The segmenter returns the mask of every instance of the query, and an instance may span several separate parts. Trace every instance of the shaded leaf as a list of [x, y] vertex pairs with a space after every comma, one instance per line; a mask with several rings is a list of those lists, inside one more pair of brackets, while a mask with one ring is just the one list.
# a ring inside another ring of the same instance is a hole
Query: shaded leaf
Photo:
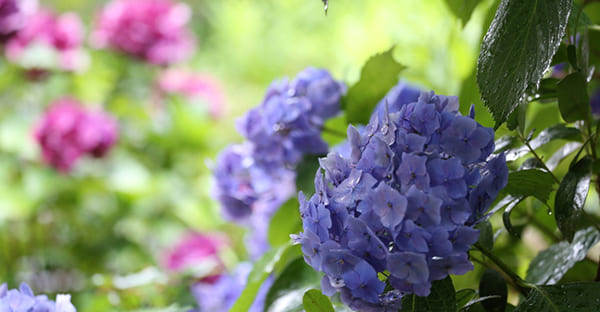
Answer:
[[[579, 130], [575, 128], [571, 127], [567, 127], [563, 124], [559, 124], [543, 130], [533, 139], [529, 143], [532, 149], [536, 149], [554, 140], [562, 139], [574, 141], [581, 141], [581, 134]], [[521, 146], [521, 147], [507, 151], [506, 156], [506, 161], [513, 161], [522, 157], [530, 152], [529, 148], [526, 146]]]
[[271, 219], [268, 230], [268, 236], [267, 234], [268, 241], [271, 246], [280, 246], [291, 240], [290, 239], [289, 235], [299, 233], [302, 229], [302, 222], [300, 216], [298, 199], [294, 197], [284, 203], [275, 213]]
[[306, 312], [334, 312], [333, 307], [328, 297], [322, 294], [320, 290], [315, 289], [311, 289], [305, 293], [302, 300], [304, 308]]
[[407, 67], [395, 61], [393, 57], [393, 47], [387, 51], [371, 57], [365, 64], [362, 69], [359, 81], [349, 88], [348, 92], [342, 101], [342, 105], [346, 112], [347, 120], [350, 123], [367, 124], [369, 120], [371, 113], [377, 104], [385, 95], [398, 81], [398, 76], [401, 71]]
[[491, 269], [486, 269], [480, 281], [479, 288], [479, 297], [493, 297], [483, 301], [481, 303], [487, 312], [504, 312], [508, 295], [508, 291], [505, 279], [499, 272]]
[[556, 194], [555, 201], [555, 219], [559, 229], [567, 240], [572, 241], [574, 236], [577, 224], [576, 224], [580, 217], [589, 190], [592, 167], [592, 162], [590, 158], [584, 157], [571, 167], [561, 182]]
[[[520, 238], [520, 233], [515, 231], [510, 220], [510, 216], [514, 208], [523, 201], [526, 197], [514, 197], [509, 195], [502, 200], [497, 206], [503, 207], [501, 205], [507, 206], [504, 210], [502, 218], [503, 218], [503, 223], [506, 229], [510, 234]], [[493, 208], [496, 209], [496, 207]]]
[[413, 294], [405, 295], [402, 299], [401, 308], [400, 312], [445, 312], [456, 311], [456, 299], [454, 287], [451, 279], [448, 275], [445, 279], [432, 282], [431, 292], [429, 296], [425, 297], [420, 297]]
[[536, 169], [530, 169], [526, 170], [522, 170], [509, 173], [507, 186], [503, 190], [516, 197], [525, 196], [533, 196], [545, 203], [546, 203], [552, 190], [554, 183], [552, 176], [553, 175], [548, 172]]
[[558, 243], [551, 246], [545, 250], [540, 252], [531, 262], [528, 269], [526, 280], [534, 284], [541, 285], [551, 285], [557, 283], [563, 277], [565, 273], [577, 263], [585, 258], [589, 249], [600, 241], [600, 234], [593, 226], [589, 228], [577, 231], [575, 235], [572, 244], [564, 241]]
[[493, 248], [494, 241], [493, 236], [493, 232], [491, 223], [488, 220], [484, 220], [480, 222], [474, 227], [480, 231], [479, 236], [478, 242], [488, 250], [492, 250]]
[[318, 159], [320, 156], [311, 155], [307, 155], [296, 167], [296, 183], [297, 191], [302, 191], [306, 194], [310, 194], [314, 193], [314, 181], [316, 172], [319, 167]]
[[456, 292], [456, 307], [457, 311], [459, 310], [466, 305], [469, 301], [475, 297], [476, 293], [476, 291], [472, 289], [463, 289]]
[[303, 294], [309, 290], [320, 286], [321, 274], [306, 264], [303, 258], [299, 257], [288, 265], [274, 282], [266, 296], [265, 307], [265, 312], [288, 312], [301, 311], [303, 306], [302, 302]]
[[594, 282], [579, 282], [559, 285], [534, 287], [524, 301], [518, 305], [514, 312], [583, 312], [596, 311], [600, 302], [600, 283]]
[[587, 91], [587, 84], [585, 78], [581, 72], [576, 72], [566, 76], [563, 80], [558, 83], [558, 102], [561, 115], [566, 122], [573, 122], [579, 120], [584, 120], [588, 118], [590, 111], [590, 106], [589, 97]]
[[460, 19], [463, 26], [467, 24], [470, 19], [473, 12], [476, 7], [481, 1], [479, 0], [446, 0], [445, 2], [450, 9], [453, 14], [459, 19]]
[[478, 70], [477, 79], [482, 95], [482, 99], [493, 115], [497, 127], [504, 123], [514, 108], [525, 100], [528, 90], [536, 89], [557, 50], [564, 35], [571, 7], [572, 1], [566, 0], [526, 1], [518, 0], [503, 0], [499, 6], [493, 21], [483, 40], [478, 61]]

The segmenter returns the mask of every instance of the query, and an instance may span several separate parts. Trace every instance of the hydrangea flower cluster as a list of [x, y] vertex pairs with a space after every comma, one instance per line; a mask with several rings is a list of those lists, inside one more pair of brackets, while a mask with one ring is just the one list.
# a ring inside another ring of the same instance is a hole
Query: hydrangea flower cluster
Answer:
[[39, 10], [28, 18], [26, 25], [7, 41], [5, 49], [6, 57], [11, 61], [22, 65], [28, 68], [40, 69], [59, 68], [65, 70], [81, 70], [88, 66], [88, 58], [81, 48], [84, 36], [84, 27], [79, 17], [73, 13], [65, 13], [57, 16], [50, 12], [45, 10]]
[[28, 17], [37, 7], [37, 0], [0, 0], [0, 42], [6, 41], [25, 25]]
[[249, 111], [238, 123], [238, 130], [247, 138], [246, 142], [226, 148], [217, 158], [214, 174], [216, 181], [216, 196], [222, 205], [224, 215], [229, 220], [246, 225], [253, 229], [250, 239], [252, 257], [261, 255], [268, 247], [266, 238], [268, 222], [276, 210], [295, 193], [295, 173], [293, 169], [305, 154], [325, 154], [328, 146], [320, 137], [321, 129], [325, 120], [337, 114], [340, 108], [340, 99], [345, 89], [342, 84], [334, 80], [327, 70], [308, 68], [303, 71], [291, 82], [286, 80], [275, 82], [268, 90], [262, 105]]
[[92, 36], [93, 44], [99, 48], [110, 47], [157, 65], [168, 65], [183, 60], [193, 53], [194, 41], [192, 34], [186, 27], [191, 15], [190, 7], [182, 3], [174, 3], [169, 0], [113, 0], [104, 7], [97, 20], [95, 30]]
[[49, 300], [46, 295], [35, 295], [31, 289], [27, 284], [22, 283], [19, 289], [8, 289], [6, 284], [0, 285], [0, 311], [5, 312], [76, 312], [76, 309], [71, 302], [71, 296], [67, 294], [60, 294], [56, 296], [56, 301]]
[[73, 99], [63, 98], [54, 102], [36, 128], [34, 135], [41, 147], [44, 161], [63, 172], [68, 172], [80, 156], [87, 154], [99, 158], [105, 155], [116, 141], [118, 133], [116, 121], [102, 111], [86, 111], [81, 107], [79, 102]]
[[207, 105], [210, 116], [217, 119], [223, 115], [225, 108], [225, 93], [219, 81], [214, 77], [207, 74], [200, 74], [180, 69], [169, 69], [161, 74], [158, 80], [158, 86], [164, 93], [180, 95], [191, 101], [202, 100]]
[[171, 271], [180, 272], [192, 272], [195, 276], [204, 280], [213, 280], [219, 276], [225, 268], [219, 256], [219, 252], [224, 246], [228, 245], [226, 238], [220, 235], [214, 234], [203, 234], [194, 232], [190, 232], [185, 235], [166, 255], [164, 262], [167, 269]]
[[[232, 273], [219, 276], [216, 280], [210, 283], [206, 282], [201, 282], [197, 283], [192, 286], [192, 292], [198, 303], [199, 307], [196, 312], [228, 312], [239, 296], [246, 285], [248, 276], [251, 272], [252, 266], [250, 263], [244, 262], [239, 264]], [[269, 277], [261, 286], [256, 296], [255, 300], [248, 310], [248, 312], [262, 312], [264, 309], [264, 305], [267, 293], [273, 282], [273, 278]]]
[[[503, 154], [490, 156], [494, 149], [494, 130], [480, 126], [471, 116], [460, 116], [457, 97], [438, 96], [432, 92], [421, 94], [416, 101], [405, 102], [411, 95], [398, 97], [373, 114], [369, 123], [361, 133], [353, 127], [347, 128], [351, 154], [346, 157], [334, 152], [321, 159], [315, 179], [315, 193], [308, 201], [301, 192], [299, 198], [304, 231], [294, 238], [300, 243], [307, 263], [317, 270], [325, 273], [322, 283], [323, 292], [329, 296], [340, 291], [342, 301], [352, 309], [364, 312], [375, 311], [397, 311], [404, 294], [429, 295], [432, 281], [443, 279], [450, 274], [463, 274], [472, 269], [467, 252], [478, 239], [479, 233], [473, 226], [483, 218], [492, 201], [507, 183], [508, 171]], [[381, 280], [379, 276], [386, 276], [387, 283]]]

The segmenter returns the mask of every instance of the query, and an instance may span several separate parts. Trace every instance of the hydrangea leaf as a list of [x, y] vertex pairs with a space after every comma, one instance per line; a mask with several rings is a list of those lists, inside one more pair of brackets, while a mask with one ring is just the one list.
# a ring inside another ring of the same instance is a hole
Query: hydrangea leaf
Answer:
[[481, 1], [479, 0], [445, 0], [446, 3], [452, 13], [459, 19], [460, 19], [463, 26], [467, 24], [470, 19], [473, 12], [476, 7]]
[[314, 183], [315, 173], [319, 167], [318, 156], [310, 155], [306, 155], [303, 159], [296, 167], [296, 181], [297, 191], [302, 191], [306, 194], [310, 194], [314, 193]]
[[590, 112], [590, 102], [587, 90], [587, 84], [585, 78], [581, 72], [577, 72], [570, 74], [558, 83], [558, 102], [561, 115], [565, 121], [570, 122], [587, 119]]
[[566, 273], [570, 269], [578, 262], [585, 258], [589, 249], [600, 241], [600, 232], [593, 227], [590, 227], [576, 232], [572, 244], [564, 241], [558, 243], [551, 246], [545, 250], [540, 252], [531, 262], [528, 269], [526, 280], [534, 284], [541, 285], [549, 285], [556, 284]]
[[561, 182], [556, 194], [555, 201], [555, 219], [559, 229], [567, 240], [572, 241], [576, 230], [577, 222], [581, 216], [584, 204], [586, 200], [589, 189], [592, 170], [592, 162], [590, 158], [584, 157], [572, 166]]
[[514, 312], [538, 312], [542, 311], [553, 312], [560, 312], [564, 311], [575, 312], [581, 312], [596, 311], [600, 300], [600, 283], [594, 282], [578, 282], [559, 285], [545, 286], [534, 287], [524, 301], [518, 305]]
[[480, 231], [479, 235], [479, 239], [478, 242], [488, 250], [492, 250], [494, 241], [493, 235], [493, 231], [491, 223], [487, 220], [483, 220], [474, 227]]
[[303, 310], [302, 301], [303, 294], [307, 291], [320, 285], [321, 274], [316, 271], [306, 264], [302, 257], [298, 257], [288, 265], [274, 282], [266, 296], [265, 307], [265, 312], [294, 312]]
[[285, 202], [275, 213], [271, 219], [268, 230], [268, 240], [271, 246], [279, 246], [284, 244], [290, 240], [289, 235], [292, 234], [297, 233], [302, 230], [302, 225], [298, 205], [298, 199], [294, 197]]
[[305, 293], [302, 300], [304, 308], [306, 312], [334, 312], [333, 307], [328, 297], [322, 294], [319, 290], [315, 289], [311, 289]]
[[477, 295], [476, 291], [472, 289], [463, 289], [456, 292], [456, 308], [457, 312], [459, 310], [463, 307], [471, 300]]
[[529, 89], [535, 90], [548, 67], [563, 38], [571, 9], [572, 1], [568, 0], [527, 1], [515, 0], [503, 0], [500, 4], [493, 20], [483, 40], [479, 57], [477, 79], [484, 103], [493, 115], [497, 127], [504, 123], [514, 108], [525, 100]]
[[508, 292], [506, 281], [502, 275], [498, 271], [491, 269], [486, 269], [480, 281], [479, 288], [479, 295], [481, 298], [486, 297], [492, 297], [487, 300], [481, 301], [482, 305], [487, 312], [504, 312], [505, 310]]
[[[520, 232], [517, 232], [512, 225], [510, 218], [510, 216], [514, 208], [520, 204], [526, 197], [515, 197], [508, 195], [497, 205], [500, 209], [505, 206], [505, 209], [503, 213], [503, 223], [506, 229], [510, 234], [520, 238]], [[495, 211], [497, 207], [494, 207]]]
[[[535, 150], [554, 140], [559, 140], [559, 139], [575, 141], [581, 141], [581, 132], [577, 129], [572, 127], [568, 127], [563, 124], [559, 124], [543, 130], [533, 139], [529, 142], [529, 146], [534, 150]], [[524, 156], [530, 152], [529, 147], [525, 146], [521, 146], [521, 147], [507, 151], [506, 156], [506, 161], [513, 161], [518, 159]]]
[[369, 122], [370, 115], [377, 104], [398, 81], [398, 74], [407, 67], [397, 62], [393, 57], [393, 47], [386, 51], [371, 57], [362, 68], [359, 81], [349, 88], [348, 92], [342, 100], [342, 107], [346, 110], [347, 121], [350, 123], [365, 124]]
[[434, 281], [432, 283], [431, 292], [429, 296], [425, 297], [420, 297], [413, 294], [407, 295], [402, 298], [402, 309], [398, 312], [441, 312], [456, 311], [456, 299], [454, 286], [450, 276], [448, 276], [442, 280]]
[[509, 173], [508, 183], [504, 190], [511, 195], [516, 196], [533, 196], [545, 203], [546, 203], [552, 190], [555, 181], [552, 179], [552, 175], [548, 172], [536, 169], [530, 169], [526, 170], [522, 170]]

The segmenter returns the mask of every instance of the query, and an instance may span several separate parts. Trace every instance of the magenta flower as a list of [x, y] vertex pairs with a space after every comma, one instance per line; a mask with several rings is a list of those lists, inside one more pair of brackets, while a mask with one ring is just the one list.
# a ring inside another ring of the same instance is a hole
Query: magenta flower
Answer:
[[225, 110], [225, 94], [219, 80], [212, 76], [207, 74], [200, 74], [180, 69], [170, 69], [161, 74], [158, 80], [158, 85], [161, 90], [166, 93], [180, 95], [191, 101], [202, 100], [208, 105], [208, 110], [212, 118], [218, 118], [222, 116]]
[[37, 0], [0, 0], [0, 42], [3, 42], [11, 38], [19, 30], [24, 26], [29, 16], [37, 7]]
[[165, 266], [168, 270], [178, 272], [191, 272], [197, 277], [209, 282], [214, 280], [222, 273], [225, 268], [219, 256], [221, 249], [230, 244], [226, 238], [217, 234], [203, 234], [195, 232], [189, 232], [166, 254], [164, 261]]
[[5, 52], [8, 59], [13, 62], [18, 63], [28, 68], [42, 69], [57, 68], [65, 70], [80, 70], [85, 68], [88, 62], [87, 56], [81, 48], [84, 35], [84, 28], [79, 16], [73, 13], [65, 13], [57, 16], [50, 12], [45, 10], [39, 10], [28, 19], [26, 25], [14, 36], [7, 42]]
[[55, 101], [35, 129], [35, 137], [41, 147], [44, 161], [62, 172], [68, 172], [79, 158], [86, 153], [94, 157], [102, 157], [108, 152], [117, 139], [117, 124], [111, 117], [102, 112], [94, 111], [85, 111], [75, 99], [64, 98]]
[[189, 7], [182, 3], [174, 3], [169, 0], [113, 0], [104, 7], [96, 22], [96, 28], [92, 36], [92, 44], [100, 48], [109, 47], [142, 59], [157, 65], [168, 65], [187, 58], [192, 52], [194, 45], [194, 41], [190, 31], [186, 27], [191, 14]]

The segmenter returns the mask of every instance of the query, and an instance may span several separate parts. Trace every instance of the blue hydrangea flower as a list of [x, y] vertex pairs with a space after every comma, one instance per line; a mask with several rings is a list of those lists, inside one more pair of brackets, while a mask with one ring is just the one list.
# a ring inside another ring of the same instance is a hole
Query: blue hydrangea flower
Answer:
[[5, 312], [76, 312], [76, 309], [70, 301], [71, 296], [67, 294], [58, 294], [55, 301], [49, 300], [47, 296], [43, 295], [35, 295], [29, 286], [25, 283], [21, 283], [19, 289], [8, 289], [6, 284], [0, 285], [0, 311]]
[[480, 232], [473, 227], [485, 217], [489, 206], [507, 182], [508, 172], [504, 155], [491, 155], [494, 148], [494, 131], [479, 125], [471, 116], [460, 116], [457, 97], [439, 96], [430, 91], [408, 101], [389, 101], [388, 105], [375, 111], [369, 122], [362, 131], [349, 126], [348, 141], [339, 154], [335, 150], [322, 159], [315, 178], [316, 193], [307, 200], [303, 193], [299, 195], [303, 232], [293, 238], [302, 245], [305, 261], [316, 270], [326, 273], [322, 282], [323, 293], [331, 295], [339, 291], [341, 300], [352, 309], [364, 312], [377, 311], [397, 311], [403, 294], [413, 293], [423, 297], [429, 295], [432, 281], [443, 279], [450, 274], [463, 274], [473, 268], [468, 256], [469, 247], [477, 241]]

